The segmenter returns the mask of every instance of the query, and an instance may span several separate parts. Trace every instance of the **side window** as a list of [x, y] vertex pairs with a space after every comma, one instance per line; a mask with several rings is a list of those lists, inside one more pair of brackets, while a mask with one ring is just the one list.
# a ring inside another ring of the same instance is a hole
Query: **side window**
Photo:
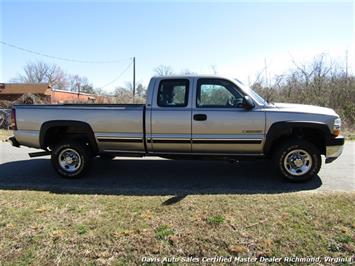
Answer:
[[189, 80], [183, 79], [169, 79], [167, 80], [162, 80], [159, 85], [157, 102], [159, 107], [186, 107], [188, 103]]
[[243, 103], [243, 98], [241, 94], [237, 90], [236, 86], [232, 83], [226, 80], [218, 79], [199, 79], [197, 85], [197, 104], [196, 102], [197, 107], [211, 107], [220, 108], [241, 107]]

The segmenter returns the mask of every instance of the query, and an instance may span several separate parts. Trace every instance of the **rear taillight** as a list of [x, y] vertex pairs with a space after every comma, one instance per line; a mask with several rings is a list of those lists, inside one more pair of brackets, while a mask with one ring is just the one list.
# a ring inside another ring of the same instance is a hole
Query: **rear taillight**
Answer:
[[15, 130], [17, 130], [16, 116], [16, 112], [15, 108], [13, 109], [12, 110], [11, 114], [10, 129]]

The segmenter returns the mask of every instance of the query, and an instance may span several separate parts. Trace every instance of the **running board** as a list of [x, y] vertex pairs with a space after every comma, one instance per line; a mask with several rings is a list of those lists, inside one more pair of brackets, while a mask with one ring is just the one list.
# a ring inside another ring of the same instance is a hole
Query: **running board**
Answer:
[[44, 151], [42, 152], [36, 152], [30, 153], [28, 154], [30, 158], [45, 156], [49, 155], [52, 153], [49, 151]]

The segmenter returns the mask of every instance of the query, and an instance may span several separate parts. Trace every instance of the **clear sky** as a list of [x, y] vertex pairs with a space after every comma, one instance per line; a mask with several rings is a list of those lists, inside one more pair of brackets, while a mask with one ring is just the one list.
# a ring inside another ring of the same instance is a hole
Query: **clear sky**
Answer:
[[[55, 2], [37, 1], [0, 1], [1, 30], [0, 35], [1, 40], [15, 45], [50, 55], [81, 60], [109, 60], [124, 59], [118, 64], [85, 64], [54, 60], [23, 52], [0, 44], [0, 82], [6, 82], [20, 72], [25, 63], [38, 60], [56, 63], [69, 73], [84, 75], [97, 87], [104, 85], [117, 77], [128, 66], [130, 57], [135, 56], [137, 63], [137, 80], [146, 84], [157, 65], [170, 65], [177, 73], [186, 68], [201, 74], [212, 73], [212, 64], [219, 74], [235, 76], [247, 82], [263, 69], [266, 60], [270, 74], [282, 74], [292, 66], [292, 57], [299, 62], [307, 62], [314, 56], [324, 52], [329, 54], [340, 63], [344, 64], [345, 50], [349, 50], [349, 62], [352, 72], [355, 72], [354, 29], [354, 2], [263, 2], [233, 2], [229, 1], [203, 2], [179, 2], [175, 1], [163, 2], [130, 2], [112, 1], [108, 2], [70, 1]], [[132, 72], [130, 68], [122, 77], [105, 89], [108, 91], [131, 80]]]

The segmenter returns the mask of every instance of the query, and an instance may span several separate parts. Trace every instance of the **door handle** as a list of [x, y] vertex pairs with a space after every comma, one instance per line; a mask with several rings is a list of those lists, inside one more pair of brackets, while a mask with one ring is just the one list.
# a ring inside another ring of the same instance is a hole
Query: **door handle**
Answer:
[[197, 121], [203, 121], [207, 120], [207, 115], [205, 114], [195, 114], [193, 117], [194, 120]]

